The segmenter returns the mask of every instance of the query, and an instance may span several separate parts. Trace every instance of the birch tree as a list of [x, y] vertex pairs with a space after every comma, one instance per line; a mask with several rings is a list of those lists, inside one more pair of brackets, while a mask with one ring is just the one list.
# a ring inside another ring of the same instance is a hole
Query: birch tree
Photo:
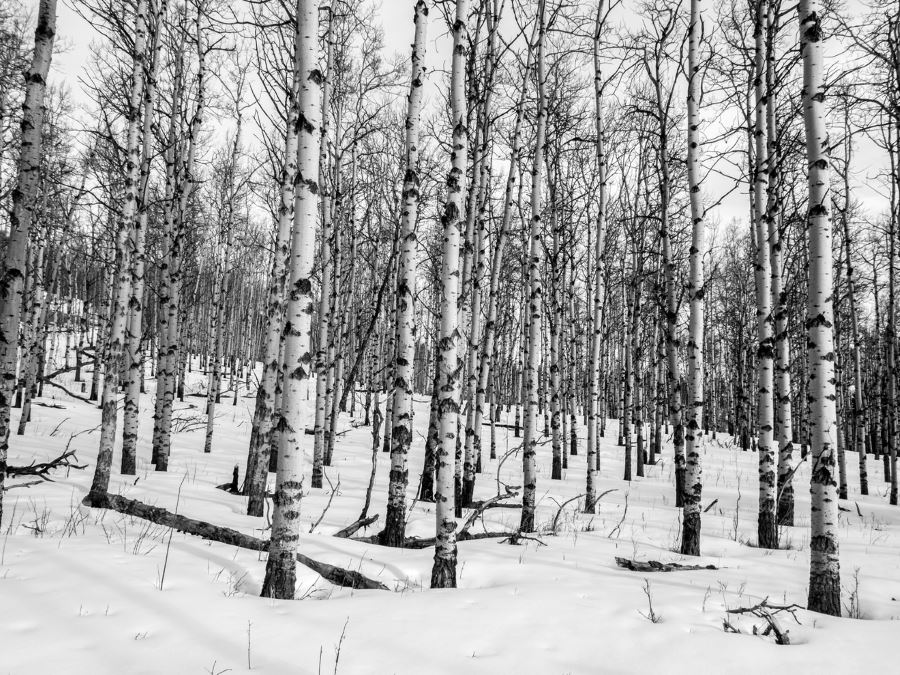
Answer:
[[118, 392], [123, 363], [128, 315], [128, 303], [131, 293], [132, 240], [134, 233], [140, 160], [141, 103], [144, 91], [148, 0], [138, 0], [134, 17], [134, 35], [131, 53], [132, 66], [130, 88], [127, 109], [127, 122], [125, 152], [125, 182], [122, 207], [116, 240], [115, 289], [112, 303], [101, 407], [102, 413], [98, 456], [88, 502], [97, 505], [103, 503], [108, 489], [116, 431]]
[[301, 71], [295, 64], [289, 84], [287, 112], [285, 120], [285, 139], [279, 186], [279, 197], [272, 267], [267, 294], [262, 377], [258, 386], [248, 458], [244, 490], [248, 497], [247, 515], [259, 517], [263, 516], [269, 465], [271, 435], [275, 420], [275, 391], [281, 366], [280, 362], [285, 304], [284, 299], [288, 269], [287, 263], [291, 248], [292, 223], [294, 219], [295, 185], [298, 168], [299, 104], [297, 99], [301, 85]]
[[537, 9], [537, 37], [534, 45], [529, 47], [535, 51], [537, 98], [535, 145], [532, 173], [530, 227], [528, 238], [528, 302], [527, 317], [528, 343], [524, 375], [525, 383], [524, 389], [525, 403], [523, 439], [523, 504], [519, 530], [523, 532], [535, 532], [536, 485], [537, 473], [536, 457], [539, 386], [538, 375], [541, 365], [541, 340], [543, 292], [541, 274], [543, 252], [542, 183], [546, 137], [547, 110], [544, 44], [546, 35], [545, 11], [546, 5], [545, 0], [540, 0]]
[[398, 339], [396, 348], [391, 440], [391, 467], [385, 527], [381, 535], [382, 543], [389, 546], [402, 546], [405, 537], [406, 511], [406, 491], [408, 483], [407, 457], [412, 440], [413, 366], [415, 351], [414, 305], [416, 286], [416, 257], [417, 249], [416, 226], [419, 204], [419, 177], [418, 173], [420, 124], [422, 111], [422, 89], [425, 72], [424, 64], [427, 33], [428, 7], [425, 0], [418, 0], [414, 7], [414, 22], [415, 30], [411, 61], [411, 81], [407, 108], [405, 148], [405, 171], [402, 197], [403, 201], [400, 230], [401, 248], [398, 263], [397, 303], [395, 320]]
[[38, 8], [32, 59], [24, 74], [25, 86], [25, 97], [23, 102], [16, 187], [13, 192], [9, 234], [0, 282], [0, 517], [2, 517], [2, 498], [6, 473], [10, 427], [10, 408], [15, 387], [19, 325], [21, 317], [28, 240], [33, 222], [42, 152], [43, 108], [46, 85], [56, 30], [56, 0], [41, 0]]
[[766, 56], [768, 0], [758, 0], [754, 9], [755, 69], [754, 73], [755, 107], [753, 182], [753, 211], [756, 242], [756, 265], [757, 327], [757, 377], [758, 391], [757, 408], [759, 484], [758, 545], [763, 548], [777, 547], [777, 532], [775, 523], [776, 491], [774, 434], [774, 357], [771, 303], [771, 267], [767, 220], [769, 213], [765, 202], [768, 193], [768, 162], [766, 84]]
[[451, 166], [446, 185], [447, 193], [442, 219], [443, 239], [441, 262], [440, 328], [439, 332], [440, 364], [438, 391], [439, 438], [435, 454], [435, 477], [434, 486], [436, 529], [435, 555], [431, 578], [431, 588], [455, 588], [457, 559], [454, 468], [459, 427], [460, 397], [460, 370], [458, 366], [459, 318], [458, 312], [461, 224], [466, 194], [466, 174], [468, 154], [468, 134], [465, 89], [465, 64], [469, 49], [467, 26], [469, 0], [456, 0], [452, 30], [453, 38], [450, 95], [453, 134], [450, 160]]
[[160, 59], [162, 23], [167, 12], [167, 0], [159, 0], [152, 9], [152, 15], [149, 65], [143, 94], [141, 135], [142, 141], [137, 198], [137, 216], [135, 222], [128, 323], [126, 327], [125, 363], [127, 370], [125, 381], [125, 400], [123, 414], [121, 473], [125, 475], [134, 475], [136, 471], [136, 456], [139, 421], [140, 397], [144, 365], [141, 349], [144, 309], [145, 244], [149, 217], [149, 187], [154, 135], [152, 131], [157, 101], [157, 81]]
[[311, 347], [312, 281], [315, 227], [319, 204], [319, 148], [322, 120], [321, 100], [322, 76], [317, 59], [318, 0], [297, 0], [294, 69], [299, 75], [300, 86], [296, 104], [298, 111], [291, 116], [304, 122], [299, 124], [296, 190], [288, 283], [288, 299], [284, 323], [284, 378], [281, 415], [278, 422], [279, 442], [272, 528], [262, 596], [283, 599], [294, 598], [296, 579], [296, 558], [299, 536], [299, 512], [302, 489], [303, 456], [301, 449], [307, 416], [304, 412], [307, 382], [310, 378], [312, 363]]
[[836, 440], [837, 424], [835, 403], [832, 292], [832, 227], [830, 209], [830, 172], [829, 147], [825, 113], [824, 58], [822, 4], [816, 0], [800, 0], [798, 8], [803, 77], [802, 99], [808, 169], [808, 204], [807, 227], [809, 240], [809, 278], [807, 327], [808, 341], [810, 420], [811, 507], [810, 573], [808, 610], [837, 616], [841, 615], [838, 529], [838, 505], [836, 485]]
[[687, 149], [687, 172], [690, 196], [690, 210], [692, 222], [692, 238], [690, 250], [690, 268], [687, 290], [690, 309], [689, 334], [687, 346], [689, 403], [686, 418], [686, 462], [683, 503], [683, 522], [681, 552], [687, 555], [700, 555], [702, 468], [699, 447], [704, 401], [704, 294], [705, 206], [703, 202], [700, 124], [700, 48], [703, 37], [703, 19], [702, 0], [691, 0], [688, 34]]

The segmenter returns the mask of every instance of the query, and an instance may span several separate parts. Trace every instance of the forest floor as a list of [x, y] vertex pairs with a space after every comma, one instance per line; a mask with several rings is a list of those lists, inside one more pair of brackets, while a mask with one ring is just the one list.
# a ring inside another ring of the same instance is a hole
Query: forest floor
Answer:
[[[888, 506], [880, 463], [869, 458], [870, 496], [858, 497], [857, 455], [847, 455], [851, 499], [841, 503], [840, 524], [844, 619], [801, 611], [776, 614], [780, 629], [789, 631], [789, 647], [752, 632], [766, 628], [765, 619], [725, 611], [761, 603], [806, 605], [809, 540], [808, 462], [797, 471], [796, 527], [782, 529], [783, 550], [756, 549], [757, 455], [735, 447], [725, 435], [703, 442], [704, 508], [700, 561], [686, 560], [677, 553], [681, 513], [674, 507], [671, 441], [658, 465], [647, 467], [647, 477], [623, 481], [623, 449], [616, 445], [616, 421], [610, 421], [603, 444], [598, 494], [608, 490], [594, 516], [577, 513], [578, 499], [562, 509], [556, 535], [548, 533], [560, 504], [584, 491], [584, 427], [579, 427], [579, 455], [571, 457], [562, 481], [550, 481], [550, 443], [538, 446], [538, 524], [546, 533], [515, 546], [495, 538], [459, 543], [458, 590], [429, 590], [433, 549], [398, 550], [331, 536], [360, 516], [371, 466], [371, 429], [343, 414], [333, 465], [325, 471], [335, 489], [310, 490], [303, 502], [301, 550], [314, 559], [357, 570], [388, 585], [390, 591], [335, 588], [306, 567], [298, 566], [298, 602], [260, 599], [265, 555], [203, 540], [124, 515], [82, 507], [96, 458], [101, 411], [48, 385], [40, 402], [61, 407], [35, 406], [25, 437], [11, 437], [10, 465], [56, 458], [69, 442], [86, 469], [57, 471], [52, 482], [6, 492], [0, 545], [0, 673], [374, 673], [486, 673], [654, 673], [877, 672], [896, 662], [896, 641], [900, 636], [900, 509]], [[215, 488], [230, 481], [234, 464], [244, 468], [254, 400], [243, 389], [235, 407], [228, 392], [217, 409], [213, 453], [203, 455], [205, 398], [189, 395], [176, 406], [176, 418], [197, 423], [197, 429], [174, 434], [170, 472], [157, 474], [149, 464], [153, 380], [143, 404], [137, 477], [120, 477], [117, 451], [110, 491], [263, 538], [267, 520], [245, 516], [246, 499]], [[616, 566], [616, 558], [711, 564], [718, 570], [639, 573]], [[410, 458], [410, 502], [421, 470], [429, 402], [416, 397], [415, 442]], [[409, 516], [408, 535], [434, 536], [433, 504], [414, 503]], [[370, 514], [382, 514], [370, 534], [383, 522], [388, 470], [387, 456], [380, 453]], [[497, 495], [498, 460], [486, 459], [478, 480], [476, 498]], [[515, 529], [520, 511], [494, 508], [483, 515], [487, 530]], [[521, 458], [516, 452], [499, 469], [500, 481], [521, 485]], [[497, 427], [498, 457], [519, 445], [511, 430]], [[202, 390], [201, 376], [195, 372], [188, 394]], [[724, 630], [725, 619], [742, 634]], [[320, 524], [309, 532], [331, 500]]]

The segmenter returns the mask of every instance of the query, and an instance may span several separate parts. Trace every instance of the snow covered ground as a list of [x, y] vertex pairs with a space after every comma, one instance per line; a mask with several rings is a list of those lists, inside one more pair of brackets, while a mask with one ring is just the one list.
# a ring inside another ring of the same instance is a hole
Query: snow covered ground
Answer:
[[[564, 509], [558, 534], [514, 546], [492, 538], [459, 544], [459, 590], [428, 590], [433, 550], [395, 550], [329, 536], [359, 516], [371, 467], [371, 430], [343, 417], [333, 465], [325, 471], [338, 491], [318, 528], [308, 533], [330, 498], [331, 489], [312, 490], [303, 502], [302, 550], [315, 559], [355, 569], [388, 585], [392, 592], [341, 590], [299, 565], [298, 602], [274, 601], [258, 597], [265, 567], [264, 555], [202, 540], [112, 512], [90, 510], [80, 503], [88, 488], [97, 452], [99, 409], [46, 386], [42, 403], [58, 403], [62, 408], [35, 406], [26, 437], [13, 437], [9, 463], [19, 465], [57, 457], [69, 440], [87, 469], [54, 474], [55, 482], [7, 492], [0, 541], [0, 673], [491, 673], [659, 673], [862, 672], [889, 671], [900, 635], [900, 509], [888, 507], [879, 463], [869, 459], [871, 496], [858, 498], [856, 455], [848, 456], [851, 496], [841, 514], [841, 556], [846, 618], [836, 619], [799, 611], [796, 618], [778, 615], [793, 644], [783, 647], [750, 632], [762, 619], [730, 617], [740, 636], [723, 630], [724, 610], [769, 601], [805, 605], [808, 569], [808, 465], [797, 471], [797, 526], [783, 533], [787, 550], [756, 549], [756, 454], [735, 449], [723, 436], [704, 445], [704, 507], [719, 500], [703, 517], [702, 562], [722, 569], [650, 575], [617, 568], [614, 557], [683, 562], [677, 552], [680, 516], [673, 503], [671, 448], [646, 477], [623, 482], [623, 450], [615, 445], [615, 420], [603, 440], [599, 492], [609, 490], [594, 517], [576, 513], [574, 501]], [[203, 455], [203, 429], [174, 435], [170, 473], [156, 473], [149, 464], [152, 392], [143, 397], [140, 455], [137, 478], [115, 476], [109, 490], [265, 538], [265, 520], [245, 516], [245, 499], [214, 488], [230, 480], [233, 466], [245, 464], [253, 401], [242, 391], [236, 408], [227, 394], [218, 409], [213, 453]], [[548, 528], [561, 502], [582, 493], [584, 480], [584, 430], [580, 428], [581, 454], [572, 458], [562, 481], [550, 481], [550, 444], [539, 446], [539, 525]], [[410, 458], [411, 482], [418, 482], [428, 418], [428, 403], [417, 396], [415, 445]], [[408, 535], [433, 536], [433, 507], [418, 502], [411, 511]], [[370, 514], [384, 514], [388, 466], [381, 452]], [[484, 516], [489, 530], [516, 527], [519, 511], [496, 508]], [[494, 496], [497, 461], [486, 461], [475, 492], [478, 498]], [[204, 398], [186, 396], [175, 415], [203, 419]], [[499, 476], [512, 485], [521, 485], [519, 456], [506, 460]], [[498, 455], [519, 442], [498, 427]], [[651, 622], [645, 579], [657, 621]]]

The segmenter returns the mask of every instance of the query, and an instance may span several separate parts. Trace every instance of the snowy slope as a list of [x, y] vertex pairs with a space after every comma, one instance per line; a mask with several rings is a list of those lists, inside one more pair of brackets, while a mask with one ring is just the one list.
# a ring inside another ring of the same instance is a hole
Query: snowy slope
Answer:
[[[55, 475], [56, 482], [7, 492], [0, 539], [0, 673], [491, 673], [667, 673], [868, 672], [896, 663], [894, 640], [900, 636], [900, 510], [888, 507], [879, 464], [869, 459], [871, 496], [857, 498], [856, 455], [848, 456], [851, 496], [841, 517], [841, 557], [845, 604], [856, 588], [861, 619], [824, 617], [802, 611], [779, 619], [794, 644], [785, 647], [751, 634], [753, 618], [730, 619], [745, 635], [724, 632], [725, 609], [753, 605], [767, 596], [772, 603], [805, 603], [808, 568], [808, 465], [797, 472], [797, 526], [783, 533], [788, 550], [765, 551], [754, 548], [756, 524], [756, 454], [735, 448], [722, 436], [704, 445], [704, 506], [719, 500], [703, 518], [703, 561], [722, 569], [646, 575], [617, 568], [614, 556], [678, 562], [679, 512], [673, 505], [671, 449], [646, 478], [622, 482], [623, 460], [612, 420], [603, 443], [599, 492], [609, 490], [594, 517], [576, 513], [574, 501], [563, 511], [558, 535], [515, 546], [492, 539], [460, 543], [459, 590], [429, 591], [432, 550], [395, 550], [328, 536], [359, 517], [371, 462], [371, 430], [343, 417], [333, 466], [325, 471], [338, 491], [316, 532], [302, 536], [302, 551], [316, 559], [359, 570], [385, 583], [394, 591], [354, 591], [334, 587], [304, 567], [299, 567], [298, 602], [275, 601], [258, 598], [265, 565], [261, 554], [205, 541], [122, 515], [82, 507], [97, 451], [99, 410], [47, 386], [44, 401], [64, 408], [35, 406], [26, 437], [12, 437], [10, 465], [58, 456], [69, 440], [88, 469]], [[202, 431], [175, 434], [169, 474], [156, 473], [148, 466], [152, 393], [144, 395], [138, 479], [114, 476], [110, 490], [264, 538], [265, 519], [245, 517], [245, 499], [214, 488], [230, 480], [233, 465], [245, 463], [253, 401], [242, 391], [236, 408], [227, 394], [219, 407], [213, 454], [204, 456]], [[549, 443], [539, 446], [539, 524], [548, 528], [560, 503], [581, 493], [584, 481], [584, 430], [580, 428], [581, 454], [572, 458], [562, 481], [550, 481]], [[417, 396], [415, 445], [410, 459], [411, 481], [417, 482], [428, 418], [428, 403]], [[311, 491], [303, 503], [303, 531], [307, 534], [331, 496], [328, 489]], [[433, 536], [433, 514], [430, 504], [415, 504], [407, 533]], [[387, 457], [381, 453], [370, 513], [383, 513], [387, 486]], [[496, 495], [497, 461], [486, 461], [476, 489], [478, 498]], [[496, 508], [485, 515], [488, 530], [516, 527], [519, 512]], [[499, 478], [513, 485], [521, 484], [519, 456], [506, 460]], [[176, 415], [202, 417], [203, 398], [187, 397]], [[497, 428], [498, 455], [519, 442]], [[659, 623], [650, 622], [645, 578]]]

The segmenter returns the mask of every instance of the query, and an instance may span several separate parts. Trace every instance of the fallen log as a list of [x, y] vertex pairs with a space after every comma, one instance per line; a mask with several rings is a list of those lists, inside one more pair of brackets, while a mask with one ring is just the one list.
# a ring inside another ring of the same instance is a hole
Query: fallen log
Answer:
[[[97, 496], [87, 495], [83, 501], [85, 505], [96, 508], [105, 508], [136, 517], [205, 539], [256, 551], [268, 551], [269, 542], [240, 532], [230, 528], [218, 526], [174, 513], [160, 507], [156, 507], [118, 495], [106, 494]], [[298, 552], [297, 557], [298, 562], [319, 574], [328, 581], [336, 585], [357, 589], [388, 590], [387, 586], [360, 573], [317, 561]]]
[[[494, 538], [506, 538], [516, 533], [512, 532], [487, 532], [472, 534], [461, 532], [457, 538], [457, 542]], [[402, 548], [409, 549], [423, 549], [432, 547], [436, 544], [434, 537], [424, 539], [415, 537], [409, 537], [404, 540]], [[380, 536], [378, 534], [366, 537], [354, 537], [352, 540], [371, 544], [380, 545]]]
[[43, 407], [58, 409], [66, 409], [66, 406], [54, 403], [50, 403], [39, 401], [32, 401], [32, 405]]
[[662, 572], [685, 571], [708, 570], [716, 570], [721, 569], [714, 565], [685, 565], [677, 563], [664, 563], [657, 561], [648, 561], [644, 562], [620, 557], [616, 557], [615, 560], [618, 566], [632, 571], [641, 572]]
[[44, 384], [52, 386], [57, 388], [61, 390], [66, 394], [75, 399], [94, 405], [96, 401], [92, 401], [87, 398], [73, 392], [68, 389], [64, 386], [60, 384], [49, 379], [44, 379]]

